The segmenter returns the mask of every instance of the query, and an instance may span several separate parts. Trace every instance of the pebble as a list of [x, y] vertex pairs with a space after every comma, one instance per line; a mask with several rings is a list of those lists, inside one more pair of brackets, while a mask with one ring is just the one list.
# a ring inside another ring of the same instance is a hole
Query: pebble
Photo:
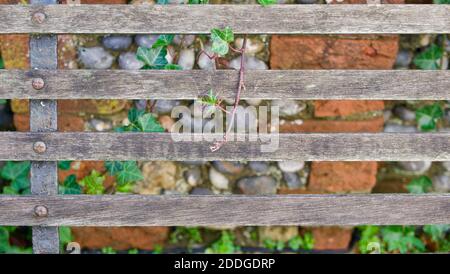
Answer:
[[405, 121], [414, 121], [416, 117], [415, 112], [405, 107], [401, 106], [397, 106], [393, 109], [393, 113], [399, 118]]
[[85, 68], [92, 69], [110, 69], [114, 61], [114, 57], [102, 47], [92, 47], [88, 48], [80, 47], [78, 50], [79, 59]]
[[298, 115], [299, 113], [305, 109], [306, 109], [306, 104], [302, 102], [299, 104], [297, 101], [293, 100], [273, 100], [271, 104], [273, 106], [278, 106], [279, 108], [279, 113], [280, 117], [290, 117]]
[[134, 106], [139, 110], [145, 110], [147, 106], [147, 100], [143, 99], [138, 99], [140, 100], [135, 100], [134, 102]]
[[185, 47], [188, 47], [194, 43], [196, 36], [194, 35], [175, 35], [173, 40], [174, 44]]
[[411, 51], [405, 50], [400, 50], [397, 55], [395, 66], [399, 68], [408, 68], [411, 62], [413, 57], [413, 53]]
[[390, 110], [386, 110], [384, 111], [383, 112], [383, 116], [384, 122], [386, 122], [390, 119], [392, 115], [392, 111]]
[[246, 99], [245, 102], [249, 105], [253, 106], [257, 106], [260, 105], [263, 100], [261, 99]]
[[448, 171], [450, 171], [450, 161], [444, 161], [446, 162], [442, 162], [443, 167]]
[[285, 181], [289, 189], [295, 189], [300, 188], [302, 184], [301, 183], [298, 173], [294, 172], [283, 172], [283, 178]]
[[180, 65], [181, 66], [183, 70], [189, 70], [193, 69], [195, 62], [195, 53], [194, 49], [182, 49], [179, 54], [178, 65]]
[[440, 176], [435, 176], [432, 178], [433, 186], [433, 190], [437, 192], [445, 193], [450, 191], [450, 177], [445, 175], [438, 175]]
[[192, 195], [212, 195], [213, 193], [212, 191], [207, 188], [193, 188], [190, 193]]
[[115, 51], [120, 51], [128, 49], [132, 43], [133, 40], [131, 36], [127, 35], [108, 35], [103, 37], [102, 42], [103, 46], [108, 49]]
[[141, 47], [149, 48], [153, 47], [152, 46], [156, 41], [159, 37], [159, 35], [137, 34], [134, 39], [136, 44]]
[[190, 186], [194, 187], [202, 183], [202, 180], [201, 171], [199, 167], [194, 167], [190, 169], [185, 171], [184, 174], [183, 174], [186, 181]]
[[154, 111], [158, 113], [159, 114], [170, 114], [173, 108], [180, 105], [181, 103], [180, 101], [176, 100], [156, 100], [156, 102], [154, 106]]
[[224, 175], [213, 168], [210, 168], [209, 171], [209, 177], [210, 181], [215, 188], [224, 190], [229, 188], [229, 180]]
[[172, 127], [175, 123], [175, 122], [170, 116], [166, 115], [163, 115], [158, 117], [158, 120], [162, 127], [168, 132], [172, 132]]
[[[258, 59], [255, 57], [246, 55], [244, 59], [245, 69], [248, 70], [267, 70], [268, 68], [267, 64], [263, 61]], [[231, 68], [238, 70], [240, 69], [240, 65], [241, 59], [240, 57], [236, 57], [236, 58], [230, 61], [228, 67]]]
[[213, 161], [212, 164], [216, 170], [222, 173], [229, 174], [237, 174], [243, 171], [245, 167], [244, 164], [241, 163], [237, 161]]
[[160, 194], [162, 190], [175, 190], [176, 186], [176, 172], [177, 168], [174, 162], [166, 161], [157, 161], [153, 162], [147, 162], [143, 164], [142, 168], [142, 172], [144, 180], [138, 182], [135, 189], [137, 193], [142, 194]]
[[252, 171], [253, 170], [256, 173], [266, 173], [269, 169], [269, 165], [267, 162], [263, 161], [251, 161], [247, 163]]
[[206, 163], [206, 161], [197, 161], [191, 160], [193, 161], [179, 161], [183, 164], [193, 166], [200, 166]]
[[90, 125], [97, 131], [107, 131], [112, 129], [112, 124], [111, 122], [98, 119], [91, 119], [89, 122]]
[[[205, 54], [201, 54], [198, 58], [198, 59], [197, 63], [200, 69], [206, 70], [210, 70], [214, 69], [214, 64], [213, 60], [209, 59], [209, 57]], [[211, 46], [210, 45], [206, 45], [204, 48], [204, 50], [208, 55], [212, 56]]]
[[394, 124], [386, 124], [384, 130], [384, 132], [393, 133], [393, 132], [404, 133], [412, 133], [417, 132], [417, 128], [413, 126], [406, 126]]
[[305, 162], [301, 161], [279, 161], [280, 162], [277, 162], [278, 166], [282, 172], [297, 172], [304, 168], [305, 164]]
[[142, 61], [138, 60], [135, 53], [131, 52], [125, 52], [127, 53], [122, 53], [119, 57], [119, 66], [121, 69], [130, 70], [137, 70], [141, 69], [144, 65], [144, 63]]
[[[245, 54], [253, 55], [261, 51], [264, 47], [264, 43], [258, 39], [247, 39], [246, 47], [245, 50]], [[236, 38], [234, 42], [234, 47], [237, 49], [241, 49], [243, 45], [243, 38]]]
[[277, 190], [277, 184], [276, 180], [272, 177], [268, 176], [256, 176], [250, 177], [240, 179], [237, 183], [238, 188], [241, 193], [249, 195], [266, 194], [276, 194]]
[[403, 169], [407, 171], [413, 172], [418, 174], [422, 174], [429, 170], [431, 166], [432, 162], [430, 161], [406, 161], [402, 162], [398, 162], [398, 165]]

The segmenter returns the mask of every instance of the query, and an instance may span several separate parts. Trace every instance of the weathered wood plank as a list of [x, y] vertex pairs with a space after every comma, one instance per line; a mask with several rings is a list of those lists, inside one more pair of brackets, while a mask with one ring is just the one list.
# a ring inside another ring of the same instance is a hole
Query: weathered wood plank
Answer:
[[[29, 71], [11, 70], [0, 70], [0, 98], [11, 99], [15, 98], [32, 99], [114, 99], [197, 99], [211, 89], [224, 98], [234, 98], [236, 85], [238, 78], [238, 73], [233, 70], [219, 70], [215, 72], [202, 70], [182, 71], [168, 71], [146, 70], [135, 71], [115, 70], [33, 70]], [[398, 70], [280, 70], [255, 71], [246, 71], [246, 91], [241, 95], [241, 99], [299, 99], [306, 100], [329, 99], [423, 100], [442, 100], [450, 98], [450, 71]], [[45, 86], [40, 90], [34, 90], [30, 82], [38, 77], [44, 80]]]
[[[266, 7], [251, 5], [112, 5], [67, 5], [42, 7], [21, 5], [12, 6], [0, 5], [0, 33], [159, 33], [209, 33], [211, 28], [229, 26], [237, 33], [257, 34], [261, 33], [278, 34], [301, 34], [306, 33], [313, 34], [326, 33], [331, 34], [352, 33], [450, 33], [450, 6], [446, 5], [277, 5]], [[47, 16], [42, 23], [34, 23], [30, 18], [36, 12], [43, 12]]]
[[[226, 195], [105, 195], [67, 195], [46, 197], [26, 196], [10, 196], [0, 195], [0, 225], [8, 225], [21, 226], [25, 225], [102, 226], [158, 226], [237, 225], [360, 225], [364, 224], [385, 225], [397, 224], [401, 225], [446, 224], [450, 223], [450, 194], [427, 194], [423, 195], [401, 194], [356, 194], [352, 195], [268, 195], [264, 196]], [[33, 215], [33, 208], [38, 205], [45, 205], [49, 211], [48, 217], [37, 217]]]
[[[237, 140], [230, 136], [230, 141], [219, 150], [211, 153], [210, 148], [214, 137], [221, 141], [222, 134], [186, 135], [191, 139], [182, 141], [174, 141], [172, 137], [180, 140], [181, 134], [159, 133], [107, 133], [103, 132], [65, 133], [32, 133], [0, 132], [0, 160], [29, 160], [44, 161], [67, 160], [239, 160], [260, 160], [265, 161], [284, 160], [327, 161], [352, 161], [356, 160], [391, 161], [415, 161], [419, 160], [442, 161], [450, 161], [450, 133], [418, 133], [414, 134], [406, 133], [371, 133], [299, 134], [259, 135], [256, 141], [249, 141]], [[44, 141], [47, 147], [47, 151], [40, 154], [33, 151], [33, 142]], [[266, 150], [262, 153], [262, 143]], [[236, 137], [244, 137], [243, 134]]]
[[[57, 69], [57, 37], [54, 35], [33, 35], [30, 39], [30, 67], [34, 69]], [[58, 194], [57, 167], [57, 162], [32, 162], [30, 171], [31, 191], [32, 194], [45, 196]], [[57, 130], [57, 102], [54, 100], [30, 100], [30, 131], [35, 132], [51, 132]], [[57, 227], [41, 227], [37, 226], [32, 228], [33, 252], [38, 254], [49, 253], [59, 253], [59, 233]], [[57, 4], [56, 0], [31, 0], [30, 3], [42, 5]]]

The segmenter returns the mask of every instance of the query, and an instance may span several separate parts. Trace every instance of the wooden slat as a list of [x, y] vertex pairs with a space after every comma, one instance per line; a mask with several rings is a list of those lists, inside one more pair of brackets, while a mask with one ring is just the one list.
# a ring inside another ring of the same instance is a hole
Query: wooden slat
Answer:
[[[57, 69], [57, 37], [54, 35], [33, 35], [30, 39], [30, 67], [38, 69], [46, 69], [48, 70]], [[57, 169], [57, 162], [47, 162], [32, 162], [30, 174], [31, 190], [32, 194], [45, 196], [50, 195], [54, 195], [58, 193]], [[51, 132], [57, 130], [57, 102], [54, 100], [30, 100], [30, 131], [39, 132]], [[37, 226], [32, 228], [33, 252], [37, 254], [59, 253], [59, 232], [57, 227], [41, 227]], [[53, 4], [57, 3], [56, 0], [31, 0], [30, 3], [44, 5]]]
[[[180, 71], [168, 71], [146, 70], [135, 71], [115, 70], [41, 70], [22, 71], [17, 70], [0, 70], [0, 98], [9, 99], [19, 98], [24, 99], [112, 99], [197, 99], [211, 89], [224, 98], [234, 98], [238, 74], [235, 70], [219, 70], [215, 72], [202, 70]], [[450, 99], [450, 71], [396, 70], [283, 70], [250, 71], [246, 71], [246, 89], [241, 96], [242, 99], [300, 99], [304, 100], [331, 99], [368, 99], [401, 100], [439, 100]], [[31, 84], [32, 78], [43, 78], [46, 86], [41, 90], [37, 91], [32, 88]]]
[[[67, 160], [236, 160], [260, 160], [264, 161], [279, 160], [336, 161], [372, 160], [377, 161], [413, 161], [417, 160], [450, 161], [450, 133], [386, 133], [374, 134], [370, 133], [300, 134], [260, 135], [261, 138], [254, 142], [242, 141], [231, 141], [224, 145], [219, 151], [211, 152], [209, 148], [212, 143], [211, 136], [221, 140], [222, 134], [215, 135], [209, 134], [193, 136], [196, 140], [204, 138], [203, 141], [173, 141], [171, 133], [106, 133], [102, 132], [80, 133], [30, 133], [0, 132], [0, 160], [33, 160], [44, 161]], [[35, 141], [42, 141], [46, 143], [47, 149], [46, 153], [38, 154], [33, 151], [32, 146]], [[261, 152], [261, 144], [269, 144], [271, 139], [273, 152]]]
[[[161, 226], [233, 225], [359, 225], [363, 224], [384, 225], [393, 225], [446, 224], [450, 223], [450, 194], [427, 194], [423, 195], [401, 194], [356, 194], [354, 195], [268, 195], [264, 196], [226, 195], [97, 195], [65, 195], [45, 197], [27, 196], [10, 196], [0, 195], [0, 225], [12, 225], [16, 226], [31, 225], [96, 226]], [[38, 205], [45, 205], [49, 210], [49, 216], [40, 218], [33, 215], [33, 208]]]
[[[41, 7], [22, 5], [11, 6], [5, 5], [0, 5], [0, 33], [209, 33], [211, 28], [229, 26], [237, 33], [256, 34], [260, 33], [279, 34], [317, 34], [321, 33], [336, 34], [347, 33], [351, 34], [358, 33], [450, 33], [450, 6], [446, 5], [277, 5], [266, 7], [251, 5], [110, 5], [84, 5], [78, 6], [68, 5]], [[44, 11], [48, 18], [41, 24], [34, 24], [29, 17], [36, 11]]]

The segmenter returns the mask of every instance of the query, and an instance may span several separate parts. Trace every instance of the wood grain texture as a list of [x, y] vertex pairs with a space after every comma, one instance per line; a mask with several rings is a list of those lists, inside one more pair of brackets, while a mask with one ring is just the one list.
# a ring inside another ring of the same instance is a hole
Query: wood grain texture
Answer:
[[[54, 35], [32, 35], [30, 39], [30, 48], [29, 52], [30, 58], [30, 67], [34, 69], [49, 69], [47, 70], [57, 69], [57, 37]], [[37, 195], [56, 195], [58, 192], [57, 169], [57, 162], [40, 161], [31, 163], [30, 179], [31, 183], [31, 193]], [[30, 100], [30, 131], [35, 132], [51, 132], [57, 130], [57, 102], [54, 100]], [[43, 227], [37, 226], [32, 228], [33, 253], [40, 254], [59, 253], [59, 232], [57, 227]], [[31, 0], [29, 4], [37, 4], [41, 5], [56, 4], [56, 0]]]
[[[262, 33], [275, 34], [337, 34], [346, 33], [350, 34], [363, 33], [450, 33], [450, 6], [446, 5], [275, 5], [267, 7], [263, 7], [256, 5], [69, 5], [52, 6], [0, 5], [0, 33], [159, 33], [209, 33], [211, 28], [222, 28], [228, 26], [238, 33], [258, 34]], [[31, 15], [37, 11], [45, 12], [47, 19], [41, 24], [35, 24], [30, 19]]]
[[[0, 70], [0, 98], [11, 99], [112, 99], [197, 99], [211, 89], [224, 98], [234, 98], [236, 84], [238, 80], [238, 72], [231, 70], [219, 70], [215, 72], [202, 70], [180, 71], [167, 71], [145, 70], [136, 71], [114, 70], [33, 70], [29, 71], [13, 70]], [[246, 90], [241, 94], [241, 99], [299, 99], [304, 100], [333, 99], [416, 100], [439, 100], [450, 99], [450, 71], [398, 70], [277, 70], [254, 71], [246, 71]], [[32, 88], [31, 84], [32, 78], [43, 78], [46, 86], [41, 90], [37, 91]]]
[[[45, 197], [27, 196], [10, 196], [0, 195], [0, 225], [8, 225], [21, 226], [25, 225], [98, 226], [193, 226], [278, 225], [360, 225], [364, 224], [383, 225], [405, 225], [446, 224], [450, 223], [450, 194], [426, 194], [422, 195], [404, 194], [375, 194], [329, 195], [268, 195], [264, 196], [226, 195], [97, 195], [65, 195]], [[37, 205], [45, 205], [49, 210], [49, 216], [40, 218], [33, 215], [33, 208]]]
[[[389, 161], [416, 161], [420, 160], [439, 161], [450, 161], [450, 133], [372, 133], [298, 134], [260, 135], [256, 141], [248, 141], [238, 140], [230, 136], [230, 141], [219, 150], [211, 153], [210, 148], [214, 137], [221, 141], [222, 134], [195, 134], [187, 135], [164, 133], [107, 133], [103, 132], [37, 133], [0, 132], [0, 160], [26, 160], [45, 161], [68, 160], [203, 160], [258, 160], [265, 161], [288, 160], [321, 161], [354, 161], [358, 160]], [[32, 148], [35, 141], [44, 141], [47, 146], [47, 151], [42, 154], [35, 153]], [[266, 145], [271, 142], [272, 146], [265, 149], [273, 148], [273, 152], [261, 152], [262, 144]], [[179, 140], [183, 136], [190, 139], [182, 141], [175, 141], [171, 137], [175, 137]], [[234, 137], [244, 137], [244, 135], [237, 135]]]

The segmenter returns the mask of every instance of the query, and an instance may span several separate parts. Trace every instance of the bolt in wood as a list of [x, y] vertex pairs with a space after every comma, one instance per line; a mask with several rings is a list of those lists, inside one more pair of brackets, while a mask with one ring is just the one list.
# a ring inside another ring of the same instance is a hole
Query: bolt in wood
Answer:
[[32, 87], [36, 90], [40, 90], [44, 88], [45, 84], [44, 80], [41, 78], [34, 78], [32, 81]]
[[40, 141], [34, 143], [33, 148], [36, 153], [44, 153], [46, 150], [46, 144], [44, 142]]
[[36, 24], [40, 24], [44, 23], [46, 19], [46, 15], [42, 12], [35, 12], [32, 16], [32, 21]]
[[48, 211], [47, 207], [40, 205], [39, 205], [34, 208], [34, 212], [37, 217], [47, 217], [48, 215]]

